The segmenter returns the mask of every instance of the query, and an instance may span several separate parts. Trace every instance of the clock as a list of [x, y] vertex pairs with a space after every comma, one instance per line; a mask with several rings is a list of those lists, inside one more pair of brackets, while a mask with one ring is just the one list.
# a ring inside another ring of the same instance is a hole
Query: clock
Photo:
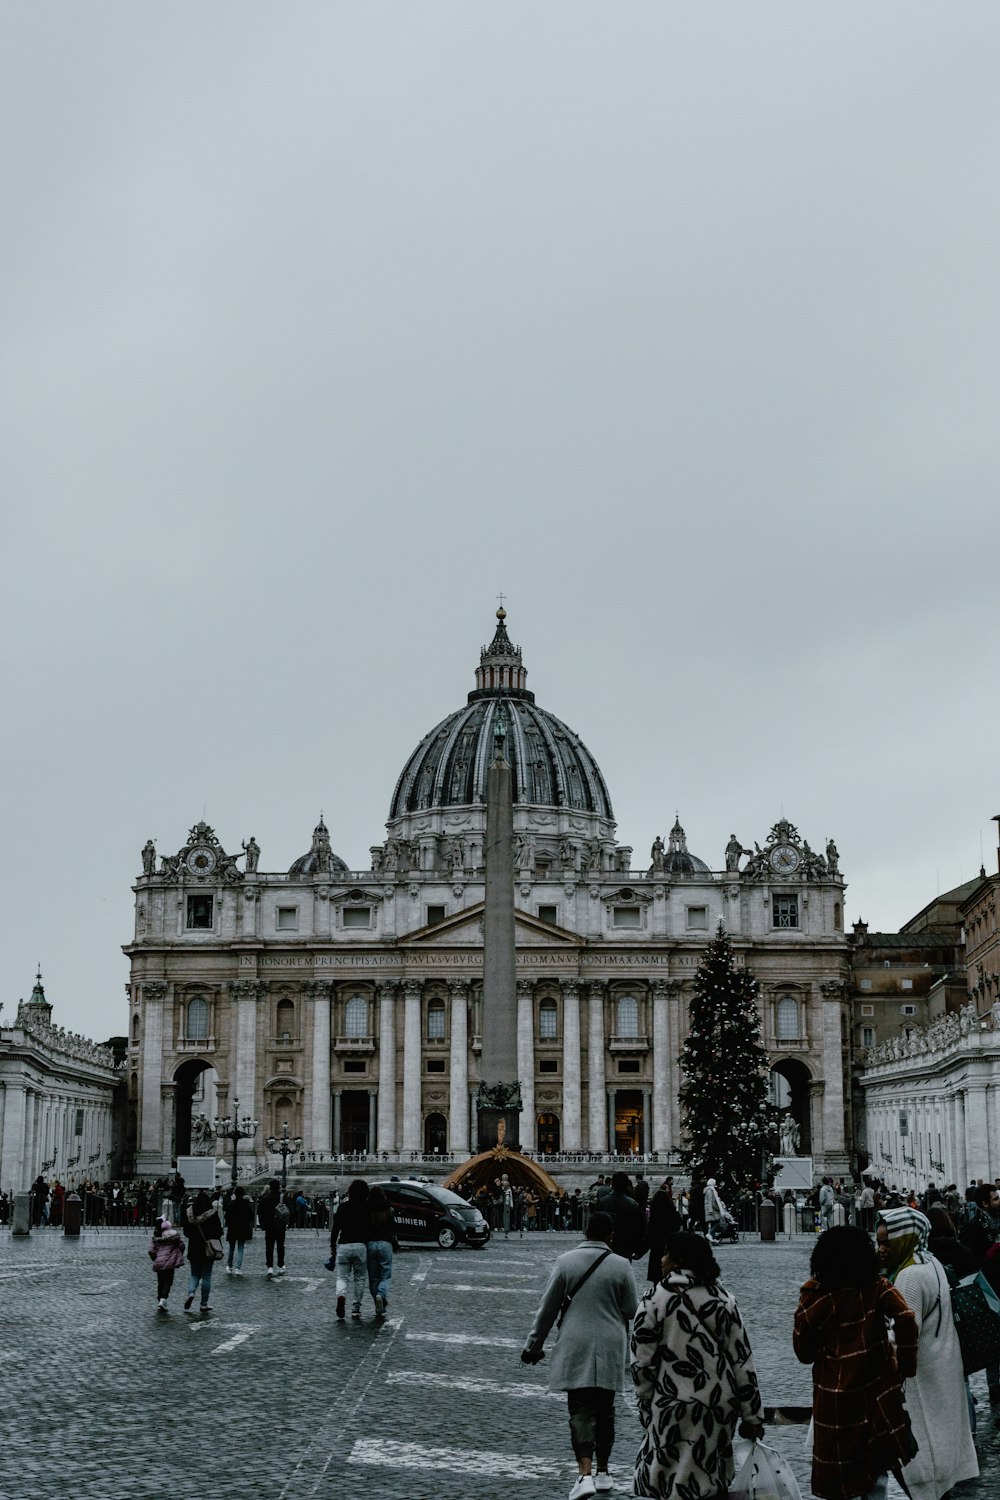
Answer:
[[770, 852], [769, 861], [773, 870], [779, 874], [792, 874], [800, 864], [800, 854], [795, 848], [789, 845], [778, 845]]
[[204, 846], [196, 846], [188, 852], [185, 862], [187, 868], [192, 874], [200, 876], [208, 876], [214, 871], [216, 864], [216, 856], [213, 850]]

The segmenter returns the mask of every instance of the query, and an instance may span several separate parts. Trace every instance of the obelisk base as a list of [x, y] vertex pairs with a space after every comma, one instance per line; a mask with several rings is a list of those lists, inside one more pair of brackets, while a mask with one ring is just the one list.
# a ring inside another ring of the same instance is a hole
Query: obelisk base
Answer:
[[520, 1151], [519, 1122], [522, 1104], [519, 1082], [515, 1081], [511, 1084], [481, 1085], [477, 1097], [477, 1138], [479, 1152], [485, 1152], [501, 1146], [512, 1151]]

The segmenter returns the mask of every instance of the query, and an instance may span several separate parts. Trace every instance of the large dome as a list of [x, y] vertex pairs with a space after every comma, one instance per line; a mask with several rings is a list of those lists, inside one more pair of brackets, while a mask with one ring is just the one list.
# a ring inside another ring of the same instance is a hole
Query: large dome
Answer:
[[482, 649], [474, 690], [468, 694], [468, 705], [445, 718], [423, 738], [406, 762], [394, 792], [388, 821], [427, 810], [463, 806], [485, 802], [487, 769], [494, 753], [494, 725], [501, 706], [507, 723], [506, 753], [512, 765], [514, 806], [533, 805], [578, 811], [614, 821], [610, 798], [600, 769], [578, 735], [553, 715], [538, 707], [525, 685], [526, 673], [519, 648], [513, 647], [506, 630], [504, 609], [499, 609], [497, 631], [490, 646]]

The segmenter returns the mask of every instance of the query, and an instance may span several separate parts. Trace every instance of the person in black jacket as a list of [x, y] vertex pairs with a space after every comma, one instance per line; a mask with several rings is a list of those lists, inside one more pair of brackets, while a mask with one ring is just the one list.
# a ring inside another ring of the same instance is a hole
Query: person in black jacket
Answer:
[[[997, 1264], [995, 1246], [1000, 1246], [1000, 1193], [994, 1185], [984, 1183], [976, 1188], [972, 1214], [960, 1231], [959, 1240], [975, 1257], [977, 1267], [996, 1290], [1000, 1289], [1000, 1269]], [[1000, 1365], [991, 1364], [986, 1366], [989, 1399], [992, 1406], [1000, 1406]]]
[[275, 1255], [277, 1259], [277, 1273], [279, 1277], [285, 1275], [285, 1235], [290, 1219], [290, 1210], [282, 1200], [280, 1184], [276, 1177], [269, 1181], [267, 1188], [258, 1200], [257, 1209], [258, 1223], [264, 1232], [266, 1272], [268, 1278], [273, 1278]]
[[242, 1185], [237, 1185], [225, 1209], [225, 1218], [228, 1244], [227, 1275], [243, 1276], [242, 1265], [245, 1246], [252, 1237], [254, 1221], [254, 1209], [252, 1200], [248, 1198]]
[[599, 1201], [600, 1211], [611, 1215], [615, 1226], [611, 1246], [613, 1253], [630, 1260], [642, 1252], [646, 1239], [646, 1228], [645, 1215], [634, 1198], [630, 1179], [627, 1174], [619, 1172], [612, 1176], [610, 1192], [603, 1195]]
[[655, 1284], [661, 1280], [661, 1265], [666, 1238], [681, 1229], [680, 1216], [672, 1196], [672, 1178], [667, 1178], [651, 1198], [646, 1242], [649, 1254], [646, 1279]]
[[368, 1209], [369, 1185], [362, 1179], [355, 1179], [350, 1185], [345, 1199], [341, 1201], [334, 1218], [331, 1230], [331, 1252], [335, 1255], [336, 1289], [337, 1293], [336, 1312], [337, 1319], [344, 1319], [346, 1310], [346, 1297], [349, 1283], [353, 1281], [352, 1318], [360, 1320], [362, 1299], [367, 1281], [367, 1244], [369, 1237], [369, 1214]]

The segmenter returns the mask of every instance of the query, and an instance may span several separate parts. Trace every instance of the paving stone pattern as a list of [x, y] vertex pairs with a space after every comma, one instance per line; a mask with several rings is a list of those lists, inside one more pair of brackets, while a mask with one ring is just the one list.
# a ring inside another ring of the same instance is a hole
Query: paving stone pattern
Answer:
[[[496, 1240], [483, 1251], [406, 1251], [396, 1256], [389, 1320], [377, 1325], [369, 1298], [361, 1322], [336, 1320], [334, 1278], [323, 1269], [327, 1236], [304, 1230], [288, 1235], [288, 1275], [271, 1281], [264, 1276], [262, 1237], [250, 1242], [241, 1279], [216, 1272], [210, 1317], [189, 1318], [181, 1311], [187, 1276], [177, 1274], [168, 1315], [158, 1313], [145, 1233], [122, 1230], [90, 1231], [75, 1242], [46, 1229], [22, 1241], [0, 1234], [0, 1295], [3, 1305], [0, 1500], [41, 1500], [68, 1495], [94, 1500], [301, 1500], [500, 1497], [515, 1492], [521, 1500], [550, 1500], [567, 1495], [574, 1478], [564, 1396], [547, 1392], [545, 1366], [523, 1367], [517, 1358], [553, 1259], [579, 1237], [541, 1233]], [[802, 1238], [765, 1245], [753, 1240], [719, 1249], [726, 1284], [737, 1296], [751, 1335], [765, 1401], [768, 1405], [809, 1405], [810, 1375], [791, 1354], [790, 1328], [798, 1287], [806, 1273], [811, 1241]], [[1000, 1494], [1000, 1441], [980, 1375], [974, 1377], [983, 1477], [961, 1491], [980, 1500]], [[640, 1430], [633, 1400], [627, 1393], [618, 1402], [618, 1436], [612, 1466], [619, 1494], [628, 1494]], [[809, 1495], [803, 1427], [786, 1426], [768, 1432]]]

